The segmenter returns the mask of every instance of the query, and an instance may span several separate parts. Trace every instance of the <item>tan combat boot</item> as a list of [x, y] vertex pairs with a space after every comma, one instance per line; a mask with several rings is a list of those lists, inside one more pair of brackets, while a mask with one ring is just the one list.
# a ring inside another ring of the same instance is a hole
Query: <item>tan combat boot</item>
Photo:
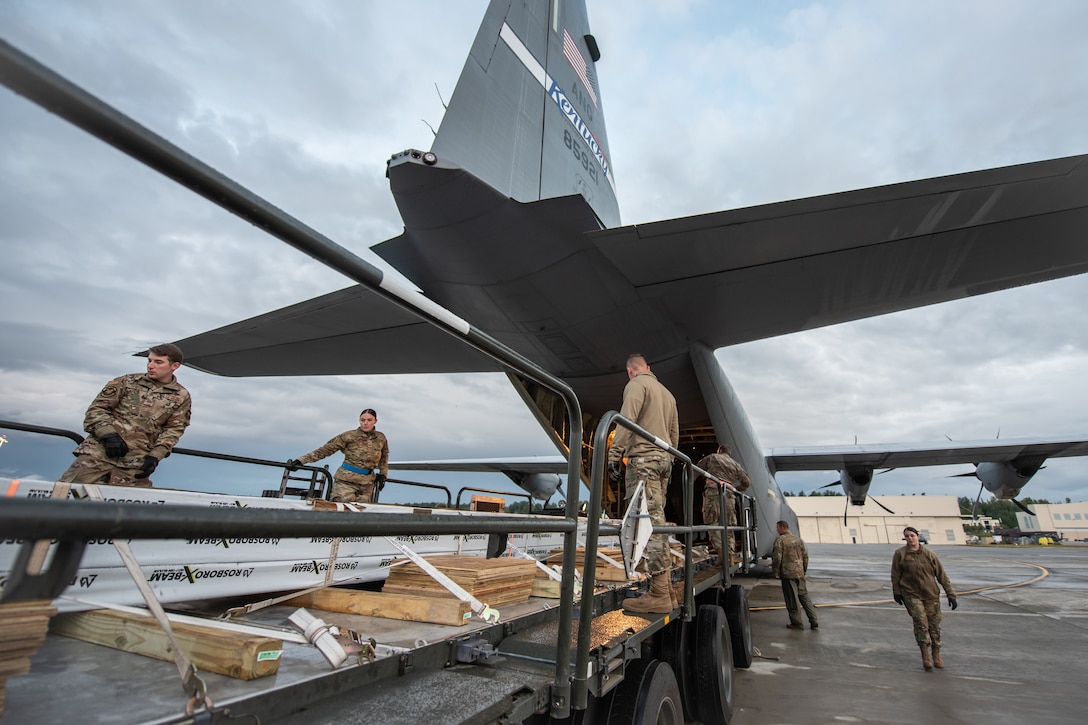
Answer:
[[933, 643], [932, 648], [932, 655], [933, 665], [938, 668], [944, 669], [944, 663], [940, 653], [940, 646]]
[[929, 671], [933, 669], [933, 660], [931, 656], [930, 648], [930, 644], [921, 644], [919, 645], [922, 657], [923, 666], [925, 670]]
[[649, 592], [636, 598], [627, 598], [623, 604], [623, 608], [629, 612], [642, 613], [653, 613], [666, 614], [673, 611], [672, 601], [673, 597], [670, 583], [669, 574], [666, 572], [653, 575]]

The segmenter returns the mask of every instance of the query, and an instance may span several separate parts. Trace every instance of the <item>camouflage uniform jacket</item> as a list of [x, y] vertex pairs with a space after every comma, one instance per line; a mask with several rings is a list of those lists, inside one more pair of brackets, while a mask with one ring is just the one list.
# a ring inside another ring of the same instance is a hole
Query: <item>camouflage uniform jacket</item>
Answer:
[[940, 598], [939, 583], [949, 598], [956, 598], [955, 592], [937, 555], [928, 548], [921, 546], [915, 551], [911, 551], [906, 545], [894, 552], [891, 569], [891, 578], [893, 595], [900, 595], [923, 600], [935, 600]]
[[[678, 446], [679, 440], [678, 414], [674, 396], [662, 385], [649, 370], [638, 374], [628, 382], [624, 389], [620, 414], [659, 438], [670, 443], [674, 448]], [[649, 441], [621, 426], [617, 428], [608, 455], [608, 461], [618, 461], [625, 456], [631, 458], [641, 456], [657, 455], [671, 461], [671, 456]]]
[[772, 554], [772, 570], [775, 576], [782, 579], [801, 579], [805, 577], [809, 562], [807, 549], [803, 541], [792, 533], [785, 533], [778, 536], [774, 543]]
[[145, 456], [149, 455], [161, 460], [169, 455], [189, 424], [191, 415], [191, 400], [189, 392], [175, 379], [162, 385], [144, 374], [129, 374], [110, 380], [87, 409], [84, 422], [84, 430], [91, 435], [74, 450], [76, 455], [86, 455], [106, 460], [105, 448], [99, 439], [111, 433], [119, 434], [129, 448], [129, 453], [117, 465], [139, 469]]
[[[706, 456], [698, 462], [698, 466], [719, 478], [728, 482], [739, 491], [746, 491], [750, 486], [750, 479], [742, 466], [729, 456], [723, 453], [716, 453]], [[708, 480], [708, 485], [714, 483]]]
[[344, 452], [344, 463], [361, 469], [381, 469], [377, 473], [387, 474], [389, 452], [387, 440], [384, 434], [376, 430], [366, 433], [360, 427], [338, 435], [319, 448], [297, 459], [304, 464], [323, 459], [337, 452]]

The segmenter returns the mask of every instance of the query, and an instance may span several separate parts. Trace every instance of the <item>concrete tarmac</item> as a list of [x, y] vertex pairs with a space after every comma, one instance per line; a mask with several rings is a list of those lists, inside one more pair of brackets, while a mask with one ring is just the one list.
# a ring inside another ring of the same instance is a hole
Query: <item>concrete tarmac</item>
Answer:
[[953, 613], [942, 598], [944, 670], [924, 671], [908, 613], [891, 599], [890, 564], [895, 545], [810, 545], [809, 593], [818, 610], [819, 630], [790, 631], [778, 581], [768, 575], [740, 580], [749, 588], [753, 642], [760, 652], [749, 670], [735, 670], [736, 707], [732, 725], [810, 725], [838, 723], [963, 723], [992, 725], [1081, 722], [1088, 705], [1088, 546], [1073, 544], [1046, 547], [933, 546], [959, 595], [959, 608]]

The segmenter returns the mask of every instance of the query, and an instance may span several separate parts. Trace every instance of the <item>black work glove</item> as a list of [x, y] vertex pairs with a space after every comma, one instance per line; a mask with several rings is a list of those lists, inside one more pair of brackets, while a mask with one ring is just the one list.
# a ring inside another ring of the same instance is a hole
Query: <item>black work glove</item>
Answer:
[[99, 438], [104, 445], [107, 456], [111, 458], [121, 458], [128, 454], [129, 449], [127, 445], [118, 433], [111, 433]]
[[895, 594], [894, 597], [894, 601], [899, 605], [904, 605], [904, 599], [902, 595], [900, 594]]
[[621, 464], [617, 461], [609, 461], [607, 465], [608, 475], [613, 482], [618, 482], [621, 480], [622, 474]]
[[386, 480], [386, 476], [380, 473], [375, 475], [375, 486], [378, 491], [383, 490]]
[[153, 473], [157, 466], [159, 461], [153, 456], [145, 455], [144, 460], [140, 468], [140, 472], [133, 477], [136, 479], [146, 479]]
[[291, 471], [297, 471], [302, 466], [301, 462], [297, 459], [289, 459], [286, 464], [286, 468]]
[[958, 607], [958, 600], [952, 597], [948, 597], [948, 601], [949, 605], [952, 610], [956, 610]]

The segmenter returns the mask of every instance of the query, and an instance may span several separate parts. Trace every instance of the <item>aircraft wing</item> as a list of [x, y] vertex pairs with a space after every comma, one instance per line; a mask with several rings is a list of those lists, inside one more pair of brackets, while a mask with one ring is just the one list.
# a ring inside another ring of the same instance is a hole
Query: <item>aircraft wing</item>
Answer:
[[1088, 229], [1088, 154], [595, 232], [590, 235], [599, 250], [635, 288], [683, 336], [716, 348], [999, 290], [1088, 271], [1088, 255], [1084, 229]]
[[774, 448], [766, 452], [766, 459], [772, 471], [821, 471], [844, 470], [848, 468], [896, 468], [1035, 459], [1041, 462], [1047, 458], [1088, 455], [1088, 439], [1051, 440], [1039, 438], [993, 439], [978, 441], [955, 441], [909, 444], [889, 444]]
[[258, 376], [368, 373], [372, 374], [503, 371], [503, 367], [490, 358], [362, 285], [356, 285], [301, 303], [179, 341], [188, 366], [226, 376]]

